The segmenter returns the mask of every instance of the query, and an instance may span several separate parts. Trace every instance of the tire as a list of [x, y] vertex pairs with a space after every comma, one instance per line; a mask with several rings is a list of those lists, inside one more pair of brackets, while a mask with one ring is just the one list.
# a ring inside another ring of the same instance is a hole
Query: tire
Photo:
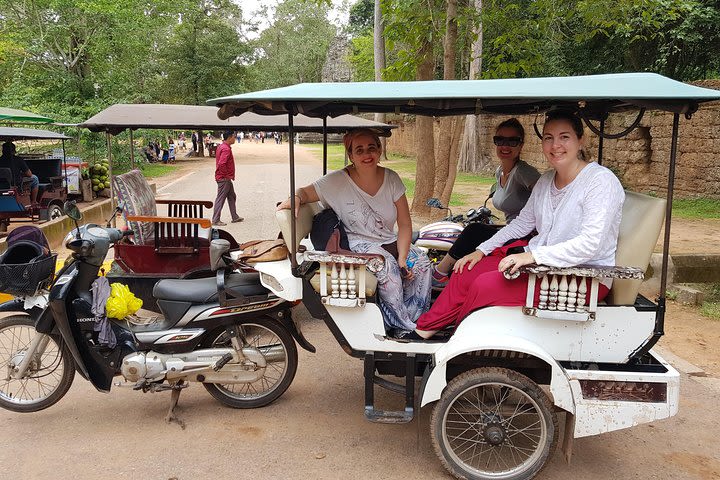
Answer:
[[61, 217], [65, 215], [62, 209], [59, 205], [55, 204], [52, 204], [48, 206], [48, 210], [47, 215], [48, 221], [51, 221]]
[[27, 349], [36, 334], [33, 321], [28, 315], [15, 315], [0, 319], [0, 407], [16, 412], [25, 413], [40, 411], [53, 405], [65, 395], [72, 384], [75, 373], [74, 361], [68, 347], [57, 337], [52, 336], [38, 364], [32, 361], [25, 378], [7, 380], [9, 369], [19, 359], [18, 355]]
[[545, 392], [529, 378], [514, 371], [502, 368], [478, 368], [459, 375], [449, 383], [433, 411], [431, 422], [431, 436], [435, 451], [446, 468], [457, 478], [479, 480], [515, 480], [532, 478], [542, 469], [557, 446], [558, 422], [553, 406]]
[[[203, 384], [211, 395], [225, 405], [235, 408], [256, 408], [265, 406], [273, 402], [283, 394], [293, 381], [297, 369], [298, 359], [297, 350], [294, 339], [286, 328], [280, 322], [268, 317], [262, 317], [241, 322], [239, 326], [244, 329], [244, 335], [249, 344], [255, 347], [281, 344], [285, 353], [285, 362], [267, 362], [266, 375], [259, 380], [249, 384], [230, 384], [226, 385], [211, 383]], [[231, 343], [223, 327], [214, 331], [207, 337], [208, 341], [203, 343], [205, 347], [230, 347]]]

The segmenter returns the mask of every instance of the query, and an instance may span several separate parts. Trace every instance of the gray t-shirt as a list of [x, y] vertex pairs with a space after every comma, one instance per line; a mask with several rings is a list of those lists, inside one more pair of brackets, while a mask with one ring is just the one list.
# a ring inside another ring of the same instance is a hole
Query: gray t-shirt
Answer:
[[394, 228], [397, 220], [397, 211], [394, 203], [405, 194], [405, 187], [397, 173], [389, 169], [385, 168], [383, 184], [374, 196], [369, 195], [356, 185], [345, 169], [334, 171], [317, 180], [313, 185], [322, 203], [336, 212], [348, 235], [349, 245], [351, 249], [358, 244], [366, 242], [385, 244], [397, 240], [397, 235]]
[[501, 186], [501, 179], [502, 167], [498, 167], [496, 174], [497, 189], [492, 199], [493, 205], [505, 214], [506, 223], [510, 223], [518, 215], [529, 199], [532, 187], [540, 177], [540, 173], [533, 167], [521, 160], [518, 160], [509, 175], [504, 187]]

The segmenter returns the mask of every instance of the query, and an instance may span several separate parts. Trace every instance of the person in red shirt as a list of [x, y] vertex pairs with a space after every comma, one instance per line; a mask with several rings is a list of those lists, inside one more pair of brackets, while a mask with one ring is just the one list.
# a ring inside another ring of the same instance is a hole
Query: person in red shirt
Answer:
[[213, 226], [224, 226], [227, 224], [220, 220], [222, 209], [227, 198], [229, 208], [232, 218], [232, 223], [242, 222], [243, 218], [238, 216], [236, 210], [236, 195], [234, 190], [233, 181], [235, 177], [235, 168], [234, 159], [231, 146], [236, 142], [236, 133], [233, 131], [224, 131], [223, 136], [224, 140], [218, 147], [216, 151], [216, 165], [215, 178], [218, 187], [216, 201], [215, 199], [212, 221]]

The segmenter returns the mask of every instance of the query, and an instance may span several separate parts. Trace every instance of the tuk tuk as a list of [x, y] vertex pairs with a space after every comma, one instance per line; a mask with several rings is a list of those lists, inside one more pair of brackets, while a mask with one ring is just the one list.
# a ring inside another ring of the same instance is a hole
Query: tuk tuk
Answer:
[[63, 142], [63, 149], [48, 155], [42, 154], [26, 154], [18, 155], [26, 164], [33, 174], [38, 177], [39, 184], [36, 202], [31, 203], [30, 186], [30, 178], [18, 179], [17, 172], [13, 172], [9, 165], [0, 165], [0, 232], [6, 232], [11, 221], [16, 220], [49, 221], [63, 216], [62, 205], [67, 199], [67, 175], [65, 169], [65, 156], [64, 141], [71, 137], [51, 131], [27, 128], [5, 127], [0, 127], [0, 142], [12, 142], [22, 140], [59, 140]]
[[[263, 285], [287, 301], [302, 301], [313, 316], [324, 321], [346, 353], [363, 361], [365, 389], [364, 415], [371, 421], [387, 423], [411, 422], [419, 408], [433, 404], [430, 436], [435, 450], [444, 466], [458, 478], [487, 479], [529, 479], [541, 470], [561, 439], [558, 416], [565, 416], [562, 449], [569, 461], [574, 438], [596, 435], [670, 417], [678, 412], [680, 374], [652, 349], [664, 332], [669, 243], [679, 124], [682, 118], [688, 119], [706, 102], [720, 100], [720, 92], [688, 85], [654, 74], [636, 73], [570, 77], [485, 80], [303, 84], [209, 100], [222, 120], [249, 111], [259, 114], [287, 114], [291, 139], [296, 114], [325, 118], [347, 113], [383, 112], [435, 116], [493, 114], [540, 114], [555, 106], [577, 110], [587, 126], [599, 137], [598, 162], [602, 162], [603, 139], [623, 137], [637, 127], [648, 109], [672, 114], [672, 130], [665, 199], [626, 191], [614, 268], [526, 266], [529, 276], [527, 303], [522, 307], [489, 306], [469, 313], [450, 336], [439, 342], [402, 342], [387, 334], [376, 296], [374, 274], [381, 266], [363, 256], [316, 251], [307, 238], [318, 205], [302, 205], [296, 219], [294, 143], [288, 141], [290, 209], [275, 213], [291, 257], [285, 260], [254, 264]], [[664, 238], [660, 293], [657, 299], [644, 298], [638, 291], [663, 224]], [[396, 411], [380, 411], [374, 404], [374, 386], [383, 387], [404, 397], [404, 407]], [[606, 132], [607, 116], [620, 112], [636, 112], [635, 120], [622, 132]], [[568, 302], [567, 298], [577, 298], [577, 279], [591, 281], [590, 302]], [[597, 287], [601, 278], [614, 278], [608, 299], [598, 302]], [[536, 284], [540, 290], [540, 304], [533, 301]]]

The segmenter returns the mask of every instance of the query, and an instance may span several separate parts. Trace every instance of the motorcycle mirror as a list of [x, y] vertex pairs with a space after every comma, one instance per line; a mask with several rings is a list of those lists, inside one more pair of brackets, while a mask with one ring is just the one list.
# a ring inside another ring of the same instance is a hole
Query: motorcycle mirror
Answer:
[[434, 198], [429, 198], [426, 203], [426, 205], [433, 208], [444, 209], [446, 208], [442, 205], [442, 204], [438, 198], [432, 197]]
[[76, 222], [82, 219], [82, 214], [77, 206], [75, 201], [70, 200], [65, 202], [63, 206], [64, 213], [69, 217], [76, 221]]

